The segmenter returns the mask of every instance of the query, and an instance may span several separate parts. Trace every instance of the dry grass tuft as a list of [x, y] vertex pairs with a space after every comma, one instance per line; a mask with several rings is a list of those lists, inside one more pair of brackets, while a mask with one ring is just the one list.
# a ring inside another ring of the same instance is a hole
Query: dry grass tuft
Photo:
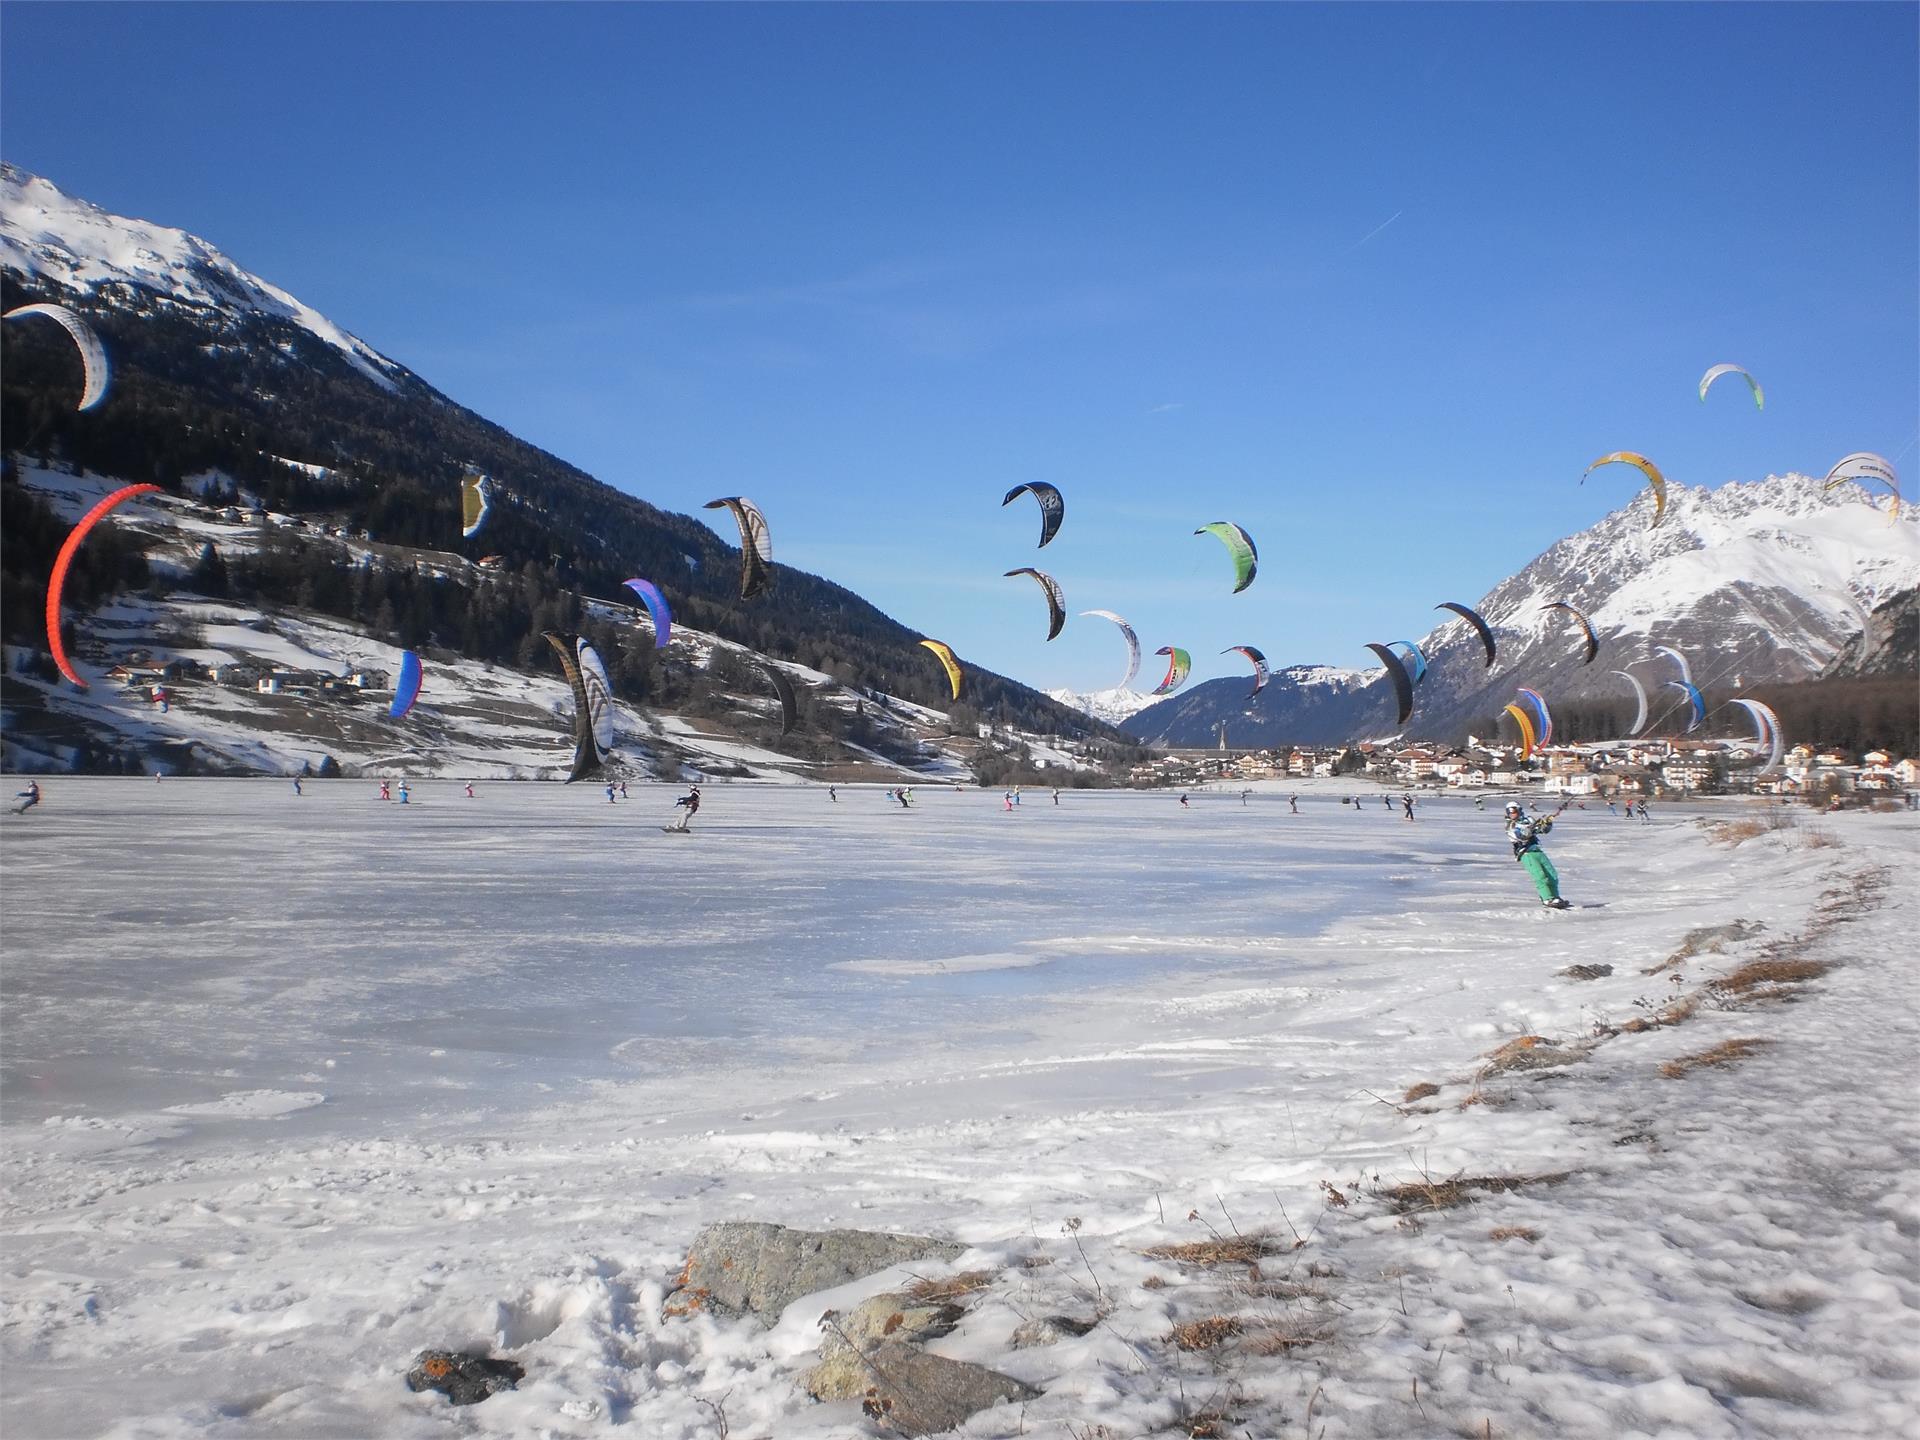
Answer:
[[1149, 1290], [1157, 1290], [1167, 1288], [1168, 1282], [1164, 1277], [1157, 1275], [1149, 1275], [1142, 1283], [1142, 1288]]
[[1710, 988], [1723, 993], [1743, 996], [1762, 988], [1791, 985], [1822, 977], [1835, 967], [1829, 962], [1806, 960], [1760, 959], [1751, 962], [1712, 982]]
[[1842, 843], [1833, 833], [1822, 827], [1809, 825], [1802, 828], [1798, 833], [1798, 843], [1804, 848], [1839, 848]]
[[1231, 1316], [1213, 1316], [1176, 1325], [1169, 1336], [1178, 1349], [1189, 1352], [1214, 1349], [1239, 1335], [1243, 1328], [1243, 1322]]
[[1403, 1102], [1410, 1103], [1430, 1097], [1439, 1093], [1441, 1087], [1430, 1082], [1421, 1082], [1409, 1088], [1403, 1096]]
[[1146, 1257], [1202, 1266], [1235, 1265], [1255, 1265], [1262, 1258], [1286, 1252], [1295, 1248], [1262, 1231], [1249, 1235], [1224, 1236], [1204, 1241], [1147, 1247], [1139, 1252]]
[[1297, 1348], [1323, 1342], [1329, 1338], [1331, 1332], [1321, 1328], [1269, 1325], [1257, 1328], [1247, 1333], [1238, 1348], [1246, 1354], [1266, 1358], [1286, 1354]]
[[922, 1304], [940, 1304], [951, 1303], [991, 1285], [997, 1273], [990, 1270], [972, 1270], [941, 1279], [919, 1278], [903, 1288], [902, 1293], [914, 1302]]
[[1394, 1212], [1404, 1215], [1423, 1211], [1449, 1209], [1473, 1201], [1476, 1192], [1505, 1193], [1536, 1185], [1557, 1184], [1569, 1178], [1570, 1172], [1555, 1172], [1529, 1176], [1454, 1177], [1441, 1181], [1423, 1180], [1385, 1188], [1377, 1193]]
[[1698, 1069], [1731, 1065], [1771, 1043], [1767, 1039], [1743, 1038], [1726, 1041], [1705, 1051], [1666, 1062], [1659, 1069], [1665, 1078], [1678, 1079]]
[[1045, 1268], [1054, 1264], [1054, 1259], [1050, 1256], [1039, 1254], [1032, 1254], [1023, 1258], [1021, 1262], [1023, 1268], [1031, 1270]]
[[1497, 1242], [1502, 1242], [1512, 1239], [1518, 1239], [1530, 1243], [1538, 1242], [1541, 1233], [1531, 1227], [1521, 1226], [1501, 1226], [1490, 1229], [1489, 1238]]
[[1768, 833], [1773, 828], [1764, 820], [1756, 818], [1714, 823], [1707, 827], [1708, 838], [1713, 843], [1737, 845], [1749, 839]]

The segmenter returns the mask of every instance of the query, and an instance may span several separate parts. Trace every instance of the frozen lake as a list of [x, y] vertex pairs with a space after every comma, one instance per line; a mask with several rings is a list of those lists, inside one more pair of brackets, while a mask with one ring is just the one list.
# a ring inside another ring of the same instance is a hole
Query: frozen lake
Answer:
[[[873, 788], [714, 784], [690, 836], [662, 835], [675, 790], [650, 785], [611, 807], [597, 788], [421, 782], [404, 808], [364, 782], [54, 780], [41, 810], [0, 823], [0, 1431], [23, 1437], [601, 1436], [837, 1439], [875, 1432], [852, 1402], [812, 1405], [799, 1387], [823, 1310], [884, 1287], [796, 1301], [780, 1326], [662, 1315], [664, 1294], [698, 1228], [728, 1218], [952, 1235], [995, 1280], [941, 1350], [1027, 1379], [1043, 1399], [974, 1417], [968, 1436], [1186, 1435], [1197, 1398], [1219, 1397], [1253, 1434], [1296, 1433], [1308, 1404], [1330, 1438], [1441, 1433], [1722, 1436], [1898, 1433], [1920, 1392], [1908, 1340], [1920, 1318], [1920, 1133], [1910, 1096], [1920, 1026], [1909, 949], [1920, 826], [1909, 816], [1846, 816], [1716, 837], [1699, 822], [1751, 806], [1657, 807], [1653, 825], [1573, 809], [1548, 838], [1576, 910], [1544, 913], [1504, 844], [1496, 799], [1430, 798], [1413, 824], [1349, 782], [1177, 794], [1030, 791], [1009, 815], [996, 793], [920, 787], [908, 813]], [[1271, 1230], [1317, 1267], [1308, 1291], [1264, 1291], [1143, 1254], [1218, 1229]], [[399, 1383], [414, 1352], [434, 1344], [511, 1352], [530, 1372], [520, 1390], [459, 1411]], [[1699, 987], [1773, 938], [1839, 965], [1802, 1004], [1747, 1011]], [[1574, 1178], [1410, 1224], [1379, 1198], [1395, 1182], [1465, 1173]], [[1262, 1358], [1172, 1345], [1173, 1326], [1230, 1311], [1237, 1326], [1308, 1326], [1311, 1344]], [[1592, 1049], [1562, 1071], [1493, 1083], [1484, 1056], [1521, 1036]], [[1659, 1067], [1729, 1037], [1762, 1042], [1761, 1058], [1675, 1083]], [[1085, 1338], [1014, 1351], [1012, 1328], [1036, 1313], [1098, 1314]], [[1706, 997], [1683, 1026], [1619, 1033], [1690, 994]], [[1746, 940], [1691, 956], [1689, 934], [1738, 920]]]
[[1325, 981], [1328, 960], [1311, 942], [1332, 924], [1421, 914], [1421, 926], [1485, 902], [1473, 883], [1491, 869], [1510, 881], [1497, 818], [1454, 796], [1427, 803], [1412, 826], [1370, 794], [1364, 810], [1310, 789], [1295, 816], [1280, 792], [1197, 794], [1185, 813], [1171, 794], [1029, 792], [1009, 815], [996, 794], [921, 786], [907, 812], [876, 790], [713, 785], [692, 835], [662, 835], [676, 790], [651, 785], [610, 807], [599, 789], [532, 784], [418, 784], [410, 804], [382, 803], [367, 781], [309, 782], [298, 799], [283, 781], [60, 781], [41, 810], [5, 831], [8, 1039], [0, 1091], [11, 1124], [76, 1110], [105, 1114], [207, 1104], [240, 1090], [325, 1088], [326, 1106], [301, 1126], [410, 1133], [452, 1108], [459, 1120], [588, 1082], [813, 1067], [827, 1074], [879, 1035], [898, 1046], [1023, 1047], [1032, 1042], [1032, 1007], [1149, 980], [1218, 987], [1236, 977]]

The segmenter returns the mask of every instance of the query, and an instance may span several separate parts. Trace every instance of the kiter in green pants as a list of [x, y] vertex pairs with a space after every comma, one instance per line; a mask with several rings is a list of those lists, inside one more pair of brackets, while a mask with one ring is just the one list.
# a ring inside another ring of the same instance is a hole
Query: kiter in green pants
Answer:
[[1557, 909], [1569, 908], [1569, 903], [1560, 896], [1557, 871], [1539, 843], [1539, 836], [1552, 829], [1553, 817], [1529, 818], [1518, 801], [1509, 801], [1505, 808], [1505, 818], [1515, 858], [1524, 865], [1533, 879], [1543, 905]]

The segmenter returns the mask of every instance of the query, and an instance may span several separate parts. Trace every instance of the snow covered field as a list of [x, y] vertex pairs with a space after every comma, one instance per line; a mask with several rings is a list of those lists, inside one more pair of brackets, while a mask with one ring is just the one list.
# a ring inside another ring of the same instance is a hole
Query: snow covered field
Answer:
[[[877, 1433], [852, 1402], [815, 1406], [799, 1388], [822, 1310], [889, 1287], [897, 1272], [793, 1304], [781, 1326], [662, 1316], [662, 1300], [697, 1229], [724, 1218], [946, 1234], [974, 1246], [957, 1268], [997, 1272], [939, 1352], [991, 1365], [1045, 1391], [1036, 1402], [977, 1414], [969, 1436], [1190, 1435], [1208, 1414], [1230, 1435], [1920, 1436], [1920, 1125], [1913, 1108], [1920, 1026], [1911, 956], [1920, 819], [1853, 814], [1715, 840], [1703, 822], [1754, 815], [1750, 805], [1665, 810], [1649, 827], [1594, 809], [1569, 812], [1548, 842], [1578, 910], [1544, 913], [1503, 843], [1493, 802], [1429, 799], [1411, 825], [1347, 781], [1195, 796], [1029, 792], [1013, 815], [993, 795], [920, 786], [907, 813], [872, 788], [714, 785], [689, 837], [661, 835], [673, 790], [647, 785], [617, 806], [585, 786], [421, 782], [404, 810], [359, 782], [57, 780], [41, 810], [1, 823], [0, 1433], [41, 1436], [847, 1436]], [[400, 1376], [422, 1347], [494, 1347], [528, 1367], [521, 1389], [463, 1410], [405, 1389]], [[1705, 985], [1756, 957], [1836, 964], [1769, 1005]], [[1140, 1252], [1236, 1231], [1278, 1237], [1258, 1266], [1205, 1267]], [[1102, 1319], [1085, 1337], [1011, 1351], [1015, 1325], [1054, 1312]], [[1736, 1038], [1766, 1045], [1669, 1077], [1660, 1068]], [[1450, 1177], [1536, 1180], [1451, 1207]], [[1580, 983], [1556, 974], [1572, 964], [1614, 967]], [[1629, 1020], [1686, 1020], [1606, 1037]]]

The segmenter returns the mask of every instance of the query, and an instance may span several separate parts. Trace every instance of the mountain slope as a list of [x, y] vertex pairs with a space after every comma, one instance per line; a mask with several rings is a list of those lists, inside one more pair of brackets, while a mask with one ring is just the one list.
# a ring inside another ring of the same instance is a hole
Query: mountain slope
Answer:
[[[0, 416], [14, 458], [55, 456], [70, 469], [158, 483], [177, 495], [190, 477], [216, 475], [228, 492], [324, 533], [332, 530], [439, 557], [433, 583], [386, 575], [395, 642], [440, 645], [480, 661], [527, 664], [540, 627], [579, 621], [580, 598], [625, 603], [624, 579], [646, 575], [671, 596], [676, 622], [851, 684], [945, 710], [950, 705], [944, 677], [913, 631], [832, 581], [775, 563], [772, 592], [748, 604], [738, 600], [738, 553], [699, 521], [618, 492], [450, 401], [413, 373], [186, 232], [109, 214], [9, 165], [0, 171], [0, 287], [6, 307], [47, 299], [73, 307], [99, 332], [113, 362], [114, 384], [96, 410], [73, 413], [73, 349], [53, 326], [7, 325]], [[380, 600], [363, 609], [341, 580], [339, 548], [303, 538], [259, 555], [248, 573], [256, 606], [303, 604], [344, 620], [376, 626]], [[978, 717], [1039, 734], [1115, 738], [1103, 725], [970, 663], [962, 722]], [[6, 638], [30, 646], [51, 555], [8, 532], [4, 557]], [[458, 476], [469, 464], [495, 477], [497, 504], [485, 531], [470, 545], [459, 541]], [[472, 563], [486, 557], [522, 582], [518, 610], [484, 587]]]
[[[1909, 510], [1894, 523], [1854, 485], [1826, 492], [1819, 480], [1791, 474], [1713, 488], [1671, 487], [1666, 518], [1649, 532], [1650, 498], [1643, 497], [1551, 547], [1473, 605], [1496, 632], [1499, 660], [1489, 671], [1480, 642], [1463, 621], [1449, 618], [1418, 641], [1430, 663], [1405, 734], [1441, 738], [1491, 732], [1518, 685], [1540, 690], [1550, 702], [1628, 700], [1631, 688], [1612, 671], [1631, 668], [1653, 692], [1679, 671], [1653, 648], [1667, 645], [1687, 655], [1703, 690], [1796, 681], [1818, 675], [1865, 626], [1870, 608], [1920, 582], [1920, 524]], [[1372, 670], [1357, 684], [1344, 677], [1271, 686], [1250, 706], [1239, 680], [1217, 680], [1135, 714], [1123, 728], [1143, 740], [1182, 745], [1211, 744], [1224, 720], [1232, 744], [1327, 743], [1400, 731], [1383, 672]], [[1603, 647], [1589, 666], [1576, 621], [1546, 606], [1563, 600], [1588, 615]]]

